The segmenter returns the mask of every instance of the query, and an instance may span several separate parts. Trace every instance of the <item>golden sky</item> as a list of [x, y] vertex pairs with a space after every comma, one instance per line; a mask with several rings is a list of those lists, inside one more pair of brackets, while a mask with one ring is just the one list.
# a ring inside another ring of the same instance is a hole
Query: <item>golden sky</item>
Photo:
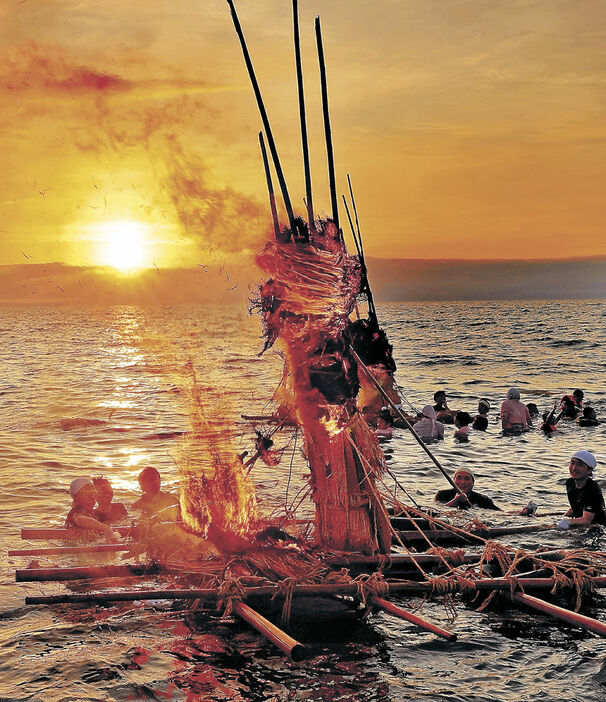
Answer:
[[[605, 254], [606, 182], [606, 2], [593, 0], [299, 0], [315, 203], [320, 213], [329, 211], [329, 201], [313, 20], [320, 13], [326, 54], [339, 193], [346, 191], [345, 173], [351, 173], [368, 256], [398, 258], [514, 259], [583, 257]], [[242, 258], [259, 248], [271, 225], [257, 138], [260, 120], [225, 0], [96, 0], [2, 0], [0, 4], [0, 129], [2, 149], [0, 176], [0, 264], [58, 262], [82, 266], [113, 263], [112, 251], [131, 241], [133, 265], [188, 266]], [[301, 211], [304, 192], [294, 69], [290, 0], [235, 0], [267, 106], [294, 206]]]

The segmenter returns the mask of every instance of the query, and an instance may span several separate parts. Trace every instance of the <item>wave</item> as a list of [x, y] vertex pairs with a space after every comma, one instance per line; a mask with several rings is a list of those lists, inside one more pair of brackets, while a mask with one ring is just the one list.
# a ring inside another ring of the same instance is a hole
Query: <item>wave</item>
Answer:
[[588, 342], [584, 339], [572, 339], [570, 340], [555, 340], [548, 345], [555, 348], [562, 347], [573, 346], [585, 344]]
[[178, 438], [188, 433], [184, 431], [168, 431], [166, 432], [157, 432], [142, 436], [141, 438], [145, 440], [163, 439]]

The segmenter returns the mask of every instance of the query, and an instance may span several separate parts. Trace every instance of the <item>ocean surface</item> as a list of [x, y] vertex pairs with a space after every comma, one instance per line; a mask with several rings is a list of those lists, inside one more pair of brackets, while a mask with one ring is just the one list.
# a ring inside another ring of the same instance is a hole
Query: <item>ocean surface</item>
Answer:
[[[441, 602], [424, 603], [423, 615], [457, 632], [459, 641], [449, 644], [385, 614], [376, 614], [355, 630], [313, 643], [310, 659], [295, 665], [240, 624], [194, 620], [168, 602], [125, 604], [102, 608], [24, 606], [24, 596], [65, 592], [63, 583], [14, 583], [14, 569], [27, 566], [32, 557], [6, 557], [7, 549], [24, 548], [20, 528], [60, 525], [69, 509], [68, 485], [74, 477], [104, 474], [112, 480], [117, 500], [132, 504], [138, 494], [137, 475], [145, 464], [159, 468], [166, 488], [177, 490], [180, 432], [188, 431], [194, 378], [204, 398], [206, 414], [224, 422], [235, 451], [252, 450], [253, 427], [240, 414], [261, 415], [271, 409], [267, 403], [281, 375], [281, 358], [271, 350], [261, 357], [260, 320], [248, 315], [244, 301], [241, 306], [88, 309], [48, 307], [0, 307], [0, 476], [2, 491], [0, 522], [0, 700], [76, 701], [81, 700], [398, 700], [602, 700], [606, 698], [606, 640], [514, 607], [478, 612], [458, 600], [454, 622]], [[418, 409], [430, 402], [435, 389], [446, 390], [450, 407], [475, 413], [478, 398], [487, 397], [493, 404], [487, 433], [473, 432], [468, 444], [455, 443], [449, 426], [444, 441], [431, 447], [449, 472], [466, 465], [476, 473], [476, 488], [507, 510], [519, 508], [532, 498], [544, 513], [566, 511], [565, 483], [569, 456], [581, 447], [597, 453], [599, 464], [595, 477], [606, 490], [606, 423], [587, 429], [568, 421], [550, 438], [535, 429], [520, 437], [502, 437], [494, 417], [510, 386], [520, 387], [523, 400], [550, 410], [555, 399], [579, 386], [601, 419], [606, 419], [606, 305], [600, 301], [413, 303], [379, 305], [379, 317], [393, 344], [399, 384], [407, 402]], [[392, 471], [420, 505], [432, 505], [434, 492], [448, 485], [406, 430], [398, 430], [383, 446]], [[269, 513], [291, 503], [303, 484], [304, 463], [296, 450], [291, 470], [289, 455], [271, 469], [258, 462], [253, 471], [262, 511]], [[511, 537], [506, 542], [529, 548], [539, 545], [606, 549], [606, 539], [598, 528], [584, 532], [548, 532]], [[525, 518], [484, 512], [477, 515], [486, 523], [528, 523]], [[76, 564], [63, 556], [37, 557], [39, 564]], [[121, 562], [104, 556], [85, 556], [78, 563]], [[591, 614], [606, 622], [606, 608], [598, 607]], [[279, 441], [292, 446], [292, 437], [285, 433]]]

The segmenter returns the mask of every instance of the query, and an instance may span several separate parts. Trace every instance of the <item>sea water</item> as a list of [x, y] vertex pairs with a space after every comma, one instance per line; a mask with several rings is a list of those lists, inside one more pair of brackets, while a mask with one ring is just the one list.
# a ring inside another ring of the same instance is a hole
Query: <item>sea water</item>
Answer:
[[[441, 602], [424, 603], [423, 616], [458, 633], [458, 642], [447, 643], [387, 614], [375, 614], [352, 632], [312, 642], [309, 661], [296, 666], [243, 626], [213, 618], [202, 622], [167, 603], [125, 603], [110, 607], [25, 607], [24, 596], [66, 592], [64, 583], [14, 583], [14, 571], [34, 559], [2, 556], [0, 576], [0, 700], [475, 700], [602, 700], [606, 695], [605, 640], [518, 608], [477, 611], [459, 601], [454, 622]], [[236, 451], [252, 450], [252, 427], [240, 415], [264, 415], [281, 373], [281, 358], [272, 350], [262, 356], [259, 320], [247, 314], [244, 303], [239, 307], [108, 308], [0, 307], [0, 473], [2, 497], [0, 546], [3, 552], [25, 546], [19, 537], [21, 527], [59, 526], [69, 508], [68, 485], [74, 477], [104, 474], [112, 480], [117, 500], [132, 504], [138, 493], [137, 476], [142, 467], [153, 464], [161, 471], [166, 489], [178, 489], [179, 433], [188, 430], [193, 376], [207, 402], [205, 412], [224, 422]], [[597, 481], [606, 489], [606, 422], [590, 429], [565, 421], [551, 438], [534, 429], [520, 437], [503, 437], [494, 419], [509, 387], [519, 386], [523, 399], [546, 411], [562, 395], [579, 386], [599, 416], [606, 420], [606, 306], [600, 301], [410, 303], [379, 305], [378, 314], [392, 341], [405, 407], [422, 408], [439, 388], [446, 391], [450, 407], [475, 413], [478, 397], [488, 398], [492, 406], [488, 432], [472, 432], [469, 444], [455, 443], [452, 426], [432, 449], [449, 472], [466, 465], [476, 474], [476, 487], [505, 509], [519, 508], [532, 498], [544, 512], [564, 512], [568, 458], [576, 449], [589, 449], [598, 455]], [[383, 445], [391, 471], [420, 505], [432, 505], [434, 492], [448, 484], [406, 430], [398, 430]], [[304, 463], [296, 448], [291, 462], [292, 437], [285, 433], [277, 441], [288, 448], [280, 465], [269, 468], [258, 462], [253, 471], [262, 511], [269, 513], [291, 503], [303, 481]], [[606, 548], [600, 529], [587, 532], [548, 532], [507, 538], [507, 542], [526, 548], [538, 546]], [[524, 518], [478, 512], [484, 523], [527, 523]], [[41, 566], [77, 564], [68, 557], [37, 557]], [[85, 556], [76, 563], [120, 562], [120, 558]], [[605, 609], [589, 612], [605, 621]]]

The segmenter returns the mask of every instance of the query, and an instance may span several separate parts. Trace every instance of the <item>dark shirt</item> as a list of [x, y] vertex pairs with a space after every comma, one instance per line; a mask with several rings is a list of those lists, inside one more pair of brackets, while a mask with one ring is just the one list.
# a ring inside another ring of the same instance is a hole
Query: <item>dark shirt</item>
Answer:
[[65, 521], [65, 528], [79, 528], [78, 524], [74, 520], [75, 517], [82, 516], [89, 517], [94, 519], [98, 519], [97, 515], [95, 514], [94, 510], [90, 510], [83, 507], [79, 505], [74, 505], [68, 514]]
[[594, 514], [592, 524], [606, 524], [606, 517], [604, 499], [600, 487], [593, 479], [589, 478], [582, 488], [577, 488], [573, 477], [566, 480], [567, 497], [575, 518], [582, 517], [584, 512], [590, 512]]
[[98, 507], [94, 511], [94, 516], [100, 521], [106, 524], [113, 524], [128, 516], [126, 508], [122, 503], [112, 502], [107, 512], [102, 512]]
[[[472, 505], [482, 508], [500, 511], [500, 508], [496, 506], [492, 500], [488, 497], [472, 490], [467, 496]], [[454, 499], [458, 493], [454, 488], [447, 490], [441, 490], [436, 493], [435, 500], [439, 502], [447, 503]], [[469, 507], [467, 504], [458, 505], [459, 508], [465, 509]]]

